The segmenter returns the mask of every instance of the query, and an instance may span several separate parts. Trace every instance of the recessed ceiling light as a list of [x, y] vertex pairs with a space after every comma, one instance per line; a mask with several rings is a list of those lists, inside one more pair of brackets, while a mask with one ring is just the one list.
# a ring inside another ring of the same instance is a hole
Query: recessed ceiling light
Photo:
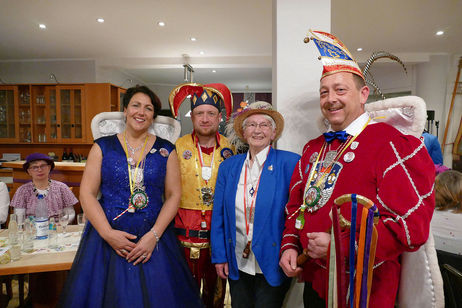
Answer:
[[212, 73], [216, 73], [216, 70], [212, 70]]
[[364, 49], [360, 47], [356, 49], [358, 50], [356, 51], [362, 51]]
[[191, 37], [190, 39], [191, 41], [195, 41], [198, 40], [194, 37]]
[[200, 51], [200, 55], [204, 55], [205, 54], [204, 51]]
[[167, 24], [164, 23], [166, 22], [160, 21], [156, 24], [158, 24], [158, 26], [163, 27]]
[[39, 28], [44, 30], [45, 28], [46, 30], [46, 25], [44, 24], [39, 24]]
[[444, 34], [444, 31], [437, 31], [436, 34], [437, 35], [439, 36]]
[[104, 23], [105, 20], [102, 18], [97, 18], [97, 22], [100, 23]]

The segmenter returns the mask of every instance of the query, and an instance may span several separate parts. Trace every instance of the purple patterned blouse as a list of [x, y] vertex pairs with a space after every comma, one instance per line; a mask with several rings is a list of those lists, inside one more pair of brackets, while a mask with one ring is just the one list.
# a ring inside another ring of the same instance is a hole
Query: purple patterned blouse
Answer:
[[[49, 217], [58, 215], [63, 208], [67, 207], [71, 207], [78, 202], [78, 200], [66, 184], [55, 180], [51, 180], [49, 191], [45, 198], [48, 205], [48, 213]], [[33, 190], [33, 185], [32, 181], [19, 187], [15, 193], [10, 204], [12, 207], [19, 208], [26, 208], [26, 216], [35, 215], [35, 210], [37, 202], [37, 197]]]

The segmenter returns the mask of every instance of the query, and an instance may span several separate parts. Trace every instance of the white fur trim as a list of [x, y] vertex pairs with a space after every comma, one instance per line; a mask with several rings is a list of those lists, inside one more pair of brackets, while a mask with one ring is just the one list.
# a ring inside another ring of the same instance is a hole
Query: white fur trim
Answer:
[[400, 97], [392, 98], [366, 104], [365, 108], [370, 117], [377, 122], [384, 122], [394, 127], [402, 132], [403, 134], [412, 135], [418, 138], [420, 137], [424, 129], [426, 121], [426, 104], [422, 98], [415, 96], [404, 96]]

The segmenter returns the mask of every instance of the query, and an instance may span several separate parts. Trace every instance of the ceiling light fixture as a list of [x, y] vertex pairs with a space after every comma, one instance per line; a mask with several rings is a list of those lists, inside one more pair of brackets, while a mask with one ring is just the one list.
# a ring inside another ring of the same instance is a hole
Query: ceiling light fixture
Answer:
[[200, 51], [200, 55], [204, 55], [206, 53], [204, 51]]
[[97, 22], [100, 23], [104, 23], [105, 20], [102, 18], [97, 18]]
[[190, 39], [191, 41], [195, 41], [198, 40], [194, 37], [191, 37]]
[[216, 73], [216, 70], [212, 70], [212, 73]]
[[39, 24], [39, 28], [43, 30], [47, 28], [45, 24]]
[[160, 20], [157, 24], [158, 26], [163, 27], [166, 25], [165, 22], [161, 21]]
[[364, 49], [360, 47], [356, 49], [358, 50], [356, 51], [362, 51]]
[[437, 37], [438, 36], [440, 36], [444, 34], [444, 31], [440, 31], [442, 30], [436, 32]]

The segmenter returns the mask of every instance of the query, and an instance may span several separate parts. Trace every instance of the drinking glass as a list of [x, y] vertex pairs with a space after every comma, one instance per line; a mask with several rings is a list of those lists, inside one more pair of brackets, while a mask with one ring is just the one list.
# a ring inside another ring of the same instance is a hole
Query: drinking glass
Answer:
[[85, 215], [83, 213], [79, 213], [77, 216], [77, 221], [78, 225], [83, 226], [85, 225], [86, 219]]
[[59, 222], [63, 229], [63, 237], [66, 237], [66, 227], [69, 221], [69, 214], [64, 211], [62, 211], [59, 216]]

